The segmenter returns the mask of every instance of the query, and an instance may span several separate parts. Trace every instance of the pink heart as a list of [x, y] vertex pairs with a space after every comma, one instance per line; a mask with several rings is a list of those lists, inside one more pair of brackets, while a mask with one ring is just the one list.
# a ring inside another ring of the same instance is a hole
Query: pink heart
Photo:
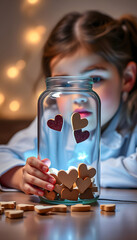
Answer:
[[89, 136], [89, 132], [87, 131], [83, 131], [83, 133], [81, 129], [79, 130], [75, 130], [74, 133], [75, 138], [77, 143], [79, 143], [85, 141]]
[[47, 122], [48, 127], [52, 129], [57, 131], [61, 131], [63, 123], [63, 119], [61, 115], [57, 115], [55, 116], [55, 120], [53, 119], [49, 119]]

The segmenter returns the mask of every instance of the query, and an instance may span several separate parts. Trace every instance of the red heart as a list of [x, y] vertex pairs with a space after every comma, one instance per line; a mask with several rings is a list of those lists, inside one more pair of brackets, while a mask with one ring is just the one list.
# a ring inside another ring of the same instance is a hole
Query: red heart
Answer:
[[77, 143], [79, 143], [85, 141], [89, 136], [89, 131], [83, 131], [83, 133], [81, 129], [79, 130], [74, 131], [74, 135]]
[[61, 115], [57, 115], [55, 116], [55, 120], [53, 119], [49, 119], [47, 122], [48, 127], [52, 129], [57, 131], [61, 131], [63, 123], [63, 119]]

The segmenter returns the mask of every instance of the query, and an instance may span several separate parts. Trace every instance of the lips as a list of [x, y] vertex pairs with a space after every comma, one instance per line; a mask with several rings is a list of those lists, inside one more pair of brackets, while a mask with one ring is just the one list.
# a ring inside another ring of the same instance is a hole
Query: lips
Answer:
[[78, 112], [80, 114], [81, 118], [84, 118], [89, 116], [93, 113], [89, 111], [88, 111], [85, 109], [75, 109], [74, 113], [75, 112]]

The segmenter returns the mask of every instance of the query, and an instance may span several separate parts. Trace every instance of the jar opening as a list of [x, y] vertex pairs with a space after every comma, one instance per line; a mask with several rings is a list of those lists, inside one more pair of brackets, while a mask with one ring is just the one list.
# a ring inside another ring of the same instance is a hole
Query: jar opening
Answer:
[[90, 77], [86, 78], [83, 76], [57, 76], [55, 77], [50, 77], [46, 78], [46, 85], [47, 89], [50, 89], [52, 86], [52, 89], [57, 87], [62, 88], [85, 89], [91, 89], [93, 84], [93, 79]]

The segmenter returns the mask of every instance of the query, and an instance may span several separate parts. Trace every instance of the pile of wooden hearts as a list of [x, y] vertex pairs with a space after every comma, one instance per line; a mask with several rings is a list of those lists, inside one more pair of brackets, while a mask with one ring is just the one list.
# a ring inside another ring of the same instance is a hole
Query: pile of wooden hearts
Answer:
[[51, 191], [45, 190], [45, 194], [44, 196], [49, 200], [62, 200], [66, 199], [68, 200], [77, 201], [79, 196], [80, 199], [93, 199], [94, 197], [94, 193], [97, 192], [98, 192], [98, 188], [93, 183], [93, 177], [94, 177], [96, 173], [96, 169], [92, 167], [91, 166], [88, 170], [86, 164], [81, 163], [78, 167], [78, 170], [74, 169], [71, 169], [68, 173], [63, 170], [60, 170], [57, 175], [53, 174], [50, 174], [56, 179], [56, 183], [53, 191]]

